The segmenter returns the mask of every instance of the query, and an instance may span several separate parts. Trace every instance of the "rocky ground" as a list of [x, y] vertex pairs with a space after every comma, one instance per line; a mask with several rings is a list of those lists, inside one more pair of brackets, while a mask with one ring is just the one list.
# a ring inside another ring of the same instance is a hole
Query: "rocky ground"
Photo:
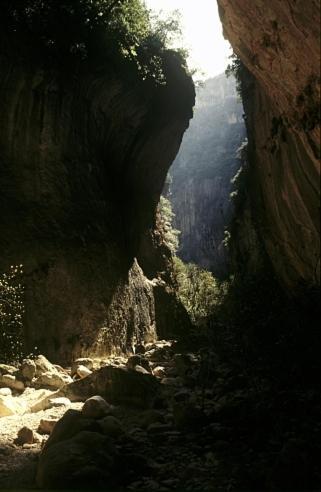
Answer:
[[[75, 362], [71, 368], [63, 369], [53, 365], [41, 357], [22, 366], [15, 372], [7, 366], [1, 365], [0, 411], [14, 411], [11, 400], [17, 403], [16, 414], [0, 417], [0, 488], [14, 489], [53, 488], [71, 488], [73, 483], [93, 490], [110, 486], [111, 490], [154, 491], [182, 490], [201, 491], [223, 491], [244, 488], [249, 490], [290, 489], [283, 485], [290, 483], [292, 490], [310, 490], [307, 475], [315, 482], [318, 472], [317, 462], [310, 459], [306, 441], [301, 440], [297, 420], [284, 424], [288, 411], [275, 413], [275, 403], [270, 397], [268, 386], [258, 392], [257, 388], [249, 388], [244, 374], [233, 371], [209, 351], [181, 352], [169, 342], [160, 342], [144, 347], [136, 347], [136, 355], [127, 358], [113, 358], [102, 360], [83, 359]], [[311, 393], [309, 402], [298, 401], [298, 395], [288, 392], [285, 398], [285, 405], [307, 405], [313, 413], [317, 408]], [[317, 429], [307, 421], [302, 433], [308, 434], [312, 447]], [[10, 382], [12, 395], [4, 387], [3, 379]], [[96, 394], [103, 394], [105, 400], [94, 399]], [[10, 370], [11, 378], [3, 376]]]

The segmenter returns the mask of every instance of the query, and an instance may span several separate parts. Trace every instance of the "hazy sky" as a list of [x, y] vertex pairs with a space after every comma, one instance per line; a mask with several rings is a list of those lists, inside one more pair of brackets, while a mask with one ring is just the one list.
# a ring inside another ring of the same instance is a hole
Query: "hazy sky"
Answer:
[[228, 57], [231, 53], [230, 44], [223, 38], [222, 31], [222, 27], [219, 18], [216, 0], [145, 0], [147, 7], [157, 11], [162, 10], [166, 13], [177, 9], [181, 12], [182, 18], [182, 25], [184, 36], [184, 47], [188, 48], [190, 52], [189, 66], [198, 68], [205, 73], [205, 78], [211, 77], [222, 73], [225, 69], [228, 63]]

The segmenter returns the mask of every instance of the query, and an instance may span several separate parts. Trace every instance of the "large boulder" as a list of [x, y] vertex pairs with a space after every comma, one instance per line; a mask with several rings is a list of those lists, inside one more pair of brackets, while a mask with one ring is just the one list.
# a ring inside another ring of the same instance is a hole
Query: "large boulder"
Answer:
[[32, 381], [36, 374], [36, 365], [34, 361], [30, 359], [24, 359], [20, 367], [20, 372], [23, 378], [28, 381]]
[[[82, 431], [67, 439], [47, 445], [46, 445], [40, 457], [36, 479], [38, 487], [49, 489], [62, 489], [66, 490], [81, 489], [88, 489], [92, 490], [105, 489], [113, 480], [116, 452], [115, 448], [109, 439], [103, 435], [99, 433], [91, 431]], [[51, 435], [54, 436], [56, 427]], [[50, 437], [47, 444], [49, 444]]]
[[88, 418], [79, 411], [75, 410], [68, 410], [65, 414], [55, 425], [41, 453], [38, 467], [36, 480], [39, 487], [51, 489], [96, 489], [105, 488], [110, 481], [115, 462], [116, 450], [109, 438], [103, 435], [97, 420]]
[[159, 384], [155, 377], [149, 374], [143, 374], [138, 372], [111, 366], [107, 366], [101, 368], [85, 378], [69, 384], [60, 390], [59, 395], [68, 397], [72, 401], [84, 401], [92, 396], [99, 395], [106, 399], [109, 403], [124, 404], [141, 407], [150, 407], [158, 392]]
[[24, 383], [18, 379], [17, 379], [15, 375], [9, 374], [5, 374], [0, 376], [0, 387], [3, 387], [13, 389], [11, 390], [22, 392], [25, 388]]
[[53, 371], [44, 372], [39, 375], [35, 381], [33, 381], [33, 385], [37, 388], [44, 388], [56, 390], [61, 388], [72, 381], [72, 379], [69, 375], [58, 372], [54, 367]]

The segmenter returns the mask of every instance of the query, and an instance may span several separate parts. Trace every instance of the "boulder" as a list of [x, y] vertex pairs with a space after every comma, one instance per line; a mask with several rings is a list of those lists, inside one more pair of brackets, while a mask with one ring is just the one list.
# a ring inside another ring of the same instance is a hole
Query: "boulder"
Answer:
[[83, 365], [81, 365], [77, 367], [77, 375], [81, 378], [83, 378], [93, 373], [92, 372], [92, 371], [85, 366]]
[[90, 358], [78, 358], [72, 363], [71, 370], [71, 376], [75, 376], [73, 375], [77, 374], [77, 370], [79, 366], [83, 366], [92, 371], [93, 367], [93, 360]]
[[130, 369], [135, 370], [136, 366], [138, 366], [142, 367], [147, 371], [150, 373], [152, 372], [149, 361], [144, 357], [141, 355], [136, 355], [129, 357], [129, 358], [126, 364], [127, 368]]
[[41, 355], [38, 355], [34, 361], [36, 366], [36, 376], [39, 376], [44, 373], [56, 372], [55, 368], [54, 368], [53, 364], [51, 364], [45, 356]]
[[5, 364], [0, 364], [0, 376], [6, 374], [15, 374], [17, 372], [17, 368], [13, 366]]
[[16, 376], [9, 374], [5, 374], [1, 376], [0, 377], [0, 386], [9, 388], [16, 391], [23, 391], [25, 388], [24, 383], [16, 378]]
[[165, 378], [166, 374], [165, 369], [163, 366], [156, 366], [153, 370], [153, 375], [159, 378]]
[[20, 367], [20, 372], [23, 378], [28, 381], [32, 381], [36, 374], [36, 365], [34, 361], [30, 359], [24, 359]]
[[0, 396], [0, 417], [3, 417], [18, 414], [18, 415], [22, 415], [26, 410], [26, 406], [21, 402], [20, 402], [18, 398], [15, 398], [11, 396]]
[[12, 392], [10, 388], [0, 388], [0, 395], [3, 396], [11, 396], [12, 394]]
[[136, 365], [134, 368], [135, 371], [140, 373], [143, 374], [150, 374], [149, 371], [148, 371], [143, 367], [139, 365]]
[[150, 407], [159, 390], [159, 384], [156, 378], [149, 374], [144, 374], [124, 368], [109, 366], [105, 366], [94, 372], [85, 378], [69, 384], [59, 391], [59, 396], [66, 396], [72, 401], [84, 401], [92, 396], [99, 395], [106, 399], [109, 403], [124, 404], [141, 407]]
[[45, 419], [41, 419], [39, 424], [38, 431], [41, 434], [51, 434], [55, 426], [58, 421], [58, 419], [54, 419], [44, 418]]
[[49, 398], [48, 403], [48, 407], [46, 408], [61, 407], [68, 407], [71, 405], [71, 401], [68, 398], [64, 397], [57, 397], [55, 398]]
[[43, 372], [38, 376], [36, 380], [33, 381], [33, 386], [37, 388], [59, 389], [73, 381], [69, 375], [58, 372], [55, 368], [50, 372]]
[[25, 444], [33, 444], [34, 442], [34, 434], [33, 430], [26, 426], [25, 426], [19, 430], [17, 436], [16, 441], [15, 439], [16, 444], [22, 445]]
[[105, 416], [109, 413], [110, 409], [110, 405], [100, 396], [96, 395], [86, 400], [82, 409], [82, 413], [84, 417], [90, 418], [97, 419], [101, 418]]
[[197, 361], [193, 355], [191, 354], [175, 354], [173, 358], [174, 363], [178, 376], [182, 377], [186, 376], [192, 372], [195, 366]]
[[55, 392], [50, 390], [30, 388], [27, 388], [22, 396], [27, 403], [30, 412], [34, 413], [49, 408], [48, 403], [49, 399], [54, 397]]
[[[114, 471], [115, 467], [115, 460], [117, 453], [109, 438], [97, 432], [89, 431], [82, 431], [71, 437], [50, 443], [51, 435], [44, 447], [40, 457], [37, 471], [36, 482], [40, 488], [60, 490], [59, 489], [69, 490], [74, 489], [84, 489], [95, 490], [102, 489], [106, 490], [107, 486], [113, 485], [113, 477], [117, 475]], [[52, 436], [56, 433], [54, 429]]]
[[114, 416], [108, 415], [98, 421], [99, 426], [103, 434], [107, 436], [114, 437], [118, 437], [124, 434], [124, 430], [120, 421], [116, 418]]

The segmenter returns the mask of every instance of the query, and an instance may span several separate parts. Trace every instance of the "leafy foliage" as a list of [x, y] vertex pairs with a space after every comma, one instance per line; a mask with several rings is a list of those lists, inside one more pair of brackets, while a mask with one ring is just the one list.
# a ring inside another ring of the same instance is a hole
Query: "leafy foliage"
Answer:
[[1, 361], [5, 363], [19, 361], [23, 356], [23, 324], [22, 319], [24, 312], [24, 301], [23, 303], [24, 288], [20, 281], [22, 270], [22, 265], [17, 266], [11, 266], [8, 273], [3, 273], [0, 277], [0, 347]]
[[231, 59], [231, 62], [227, 67], [225, 71], [226, 76], [228, 77], [233, 75], [235, 77], [236, 81], [236, 89], [241, 99], [242, 99], [242, 74], [245, 67], [240, 59], [237, 54], [233, 53], [229, 58]]
[[179, 35], [179, 22], [177, 18], [163, 20], [158, 22], [152, 19], [148, 10], [142, 0], [2, 0], [0, 7], [1, 19], [0, 23], [3, 30], [12, 34], [24, 35], [35, 51], [42, 50], [49, 59], [67, 63], [88, 60], [94, 64], [103, 63], [107, 60], [123, 60], [135, 67], [143, 78], [150, 78], [159, 82], [164, 80], [163, 55], [170, 41], [174, 36]]
[[173, 213], [171, 202], [166, 198], [162, 195], [159, 202], [158, 209], [159, 214], [160, 218], [160, 224], [163, 234], [163, 238], [166, 244], [170, 250], [172, 254], [176, 254], [179, 246], [179, 237], [180, 231], [173, 227], [173, 220], [175, 216], [174, 211]]
[[209, 271], [202, 269], [197, 265], [192, 263], [184, 263], [179, 257], [174, 257], [174, 267], [176, 279], [178, 286], [178, 294], [181, 301], [190, 315], [193, 322], [197, 323], [211, 314], [222, 301], [224, 297], [227, 287], [227, 282], [220, 283]]

